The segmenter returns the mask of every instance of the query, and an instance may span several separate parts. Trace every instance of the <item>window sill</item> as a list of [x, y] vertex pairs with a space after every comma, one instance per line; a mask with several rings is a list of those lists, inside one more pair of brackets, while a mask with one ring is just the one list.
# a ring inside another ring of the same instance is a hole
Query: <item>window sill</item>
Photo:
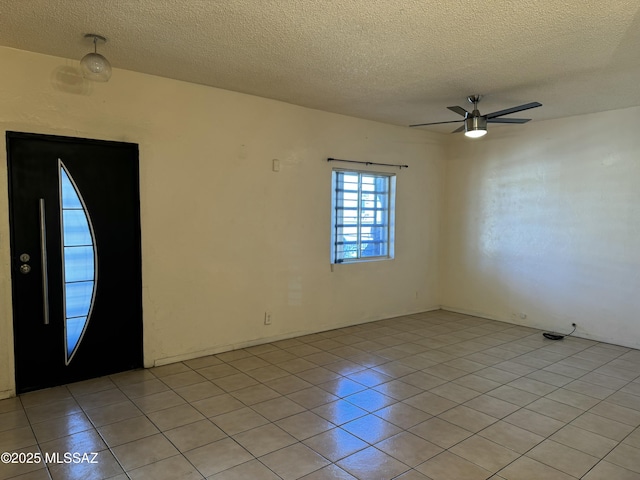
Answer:
[[331, 262], [331, 265], [343, 265], [352, 264], [369, 263], [386, 261], [393, 260], [395, 257], [374, 257], [370, 258], [360, 259], [347, 260], [339, 262]]

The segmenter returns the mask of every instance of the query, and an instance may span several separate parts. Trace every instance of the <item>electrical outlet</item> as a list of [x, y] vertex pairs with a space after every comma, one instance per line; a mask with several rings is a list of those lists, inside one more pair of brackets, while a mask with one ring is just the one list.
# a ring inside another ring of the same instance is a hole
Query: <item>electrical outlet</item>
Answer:
[[267, 311], [265, 312], [264, 321], [264, 325], [271, 325], [272, 323], [272, 316], [271, 312]]

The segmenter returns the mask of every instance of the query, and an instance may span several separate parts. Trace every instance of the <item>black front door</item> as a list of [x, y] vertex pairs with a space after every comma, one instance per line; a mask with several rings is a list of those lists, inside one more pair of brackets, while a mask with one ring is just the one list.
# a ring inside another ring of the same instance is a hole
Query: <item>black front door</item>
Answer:
[[18, 393], [118, 372], [142, 366], [142, 311], [138, 148], [135, 144], [7, 132], [10, 208], [12, 279], [16, 384]]

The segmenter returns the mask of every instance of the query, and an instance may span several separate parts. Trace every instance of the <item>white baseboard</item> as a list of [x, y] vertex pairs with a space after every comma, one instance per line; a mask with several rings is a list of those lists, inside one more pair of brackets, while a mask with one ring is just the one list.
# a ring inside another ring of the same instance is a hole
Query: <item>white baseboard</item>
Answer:
[[[510, 319], [501, 318], [497, 316], [481, 312], [444, 305], [440, 307], [445, 310], [486, 319], [498, 321], [514, 325], [532, 328], [546, 331], [550, 331], [549, 325], [543, 325], [534, 321], [514, 321]], [[591, 334], [589, 332], [579, 331], [571, 335], [578, 338], [616, 345], [634, 349], [640, 349], [640, 341], [633, 342], [628, 340]]]
[[153, 360], [150, 365], [145, 364], [146, 368], [157, 366], [161, 366], [177, 362], [191, 360], [197, 358], [249, 347], [312, 334], [324, 332], [340, 328], [369, 323], [382, 320], [437, 310], [442, 308], [438, 305], [429, 308], [397, 314], [396, 315], [376, 317], [362, 321], [358, 321], [347, 324], [329, 324], [319, 325], [318, 328], [312, 330], [289, 332], [284, 334], [267, 337], [262, 337], [233, 344], [222, 345], [203, 350], [172, 356], [160, 358]]

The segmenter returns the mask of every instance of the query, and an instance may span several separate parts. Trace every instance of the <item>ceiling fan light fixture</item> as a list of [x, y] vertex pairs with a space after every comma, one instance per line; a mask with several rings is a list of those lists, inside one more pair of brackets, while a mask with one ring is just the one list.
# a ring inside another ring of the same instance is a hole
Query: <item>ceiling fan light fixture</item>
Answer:
[[463, 117], [463, 120], [452, 120], [437, 122], [433, 122], [409, 125], [411, 127], [416, 127], [463, 122], [464, 124], [450, 133], [465, 132], [465, 136], [471, 138], [478, 138], [487, 134], [487, 123], [524, 124], [532, 119], [515, 118], [511, 117], [507, 118], [500, 118], [506, 115], [543, 106], [538, 102], [533, 102], [493, 112], [485, 115], [481, 115], [477, 107], [478, 103], [482, 97], [481, 95], [471, 95], [466, 98], [475, 108], [470, 112], [459, 106], [448, 106], [447, 109]]
[[97, 53], [97, 43], [100, 42], [106, 43], [106, 38], [100, 35], [94, 34], [86, 34], [84, 37], [92, 40], [94, 47], [94, 51], [84, 56], [80, 62], [83, 77], [90, 80], [102, 82], [106, 82], [110, 79], [112, 72], [111, 63], [102, 55]]
[[479, 138], [487, 134], [487, 121], [486, 117], [480, 116], [469, 116], [464, 120], [465, 132], [465, 136], [471, 138]]

